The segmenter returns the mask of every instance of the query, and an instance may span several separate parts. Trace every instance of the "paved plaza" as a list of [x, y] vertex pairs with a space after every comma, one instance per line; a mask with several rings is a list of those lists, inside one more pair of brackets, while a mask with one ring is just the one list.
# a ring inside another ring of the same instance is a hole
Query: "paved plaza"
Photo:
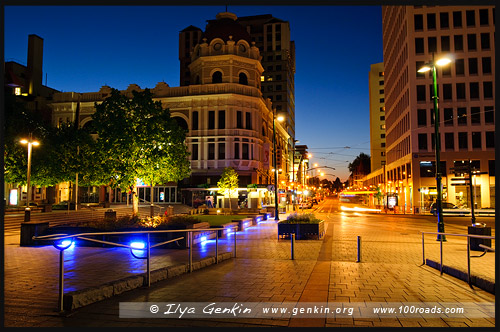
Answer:
[[[494, 295], [476, 287], [471, 287], [465, 282], [422, 264], [422, 231], [435, 232], [436, 224], [427, 219], [409, 215], [353, 215], [325, 212], [317, 215], [326, 222], [326, 233], [321, 240], [296, 240], [294, 247], [294, 260], [291, 259], [291, 240], [277, 238], [277, 224], [271, 220], [237, 233], [236, 258], [231, 258], [195, 271], [154, 283], [148, 288], [142, 287], [78, 309], [64, 315], [57, 313], [58, 275], [58, 252], [53, 246], [33, 247], [20, 247], [18, 235], [7, 236], [5, 242], [5, 326], [97, 326], [121, 326], [134, 327], [147, 326], [184, 327], [221, 326], [355, 327], [362, 326], [412, 327], [495, 327]], [[353, 307], [359, 314], [347, 315], [283, 315], [227, 318], [210, 315], [195, 318], [170, 316], [134, 318], [120, 318], [120, 304], [131, 303], [237, 303], [244, 305], [317, 306]], [[134, 259], [126, 248], [92, 248], [76, 247], [65, 254], [65, 293], [97, 286], [118, 279], [144, 273], [146, 261]], [[437, 305], [466, 308], [461, 315], [431, 315], [385, 314], [365, 311], [373, 304], [390, 307], [433, 306]], [[152, 249], [152, 270], [184, 263], [188, 261], [188, 250], [170, 249]], [[443, 249], [444, 265], [466, 268], [466, 247], [463, 239], [449, 237]], [[488, 253], [482, 257], [471, 258], [471, 272], [495, 282], [495, 253]], [[439, 243], [432, 234], [425, 238], [426, 258], [439, 261]], [[215, 240], [195, 247], [193, 261], [213, 256]], [[226, 252], [234, 253], [234, 237], [220, 239], [219, 253]], [[447, 225], [447, 233], [467, 233], [467, 227], [459, 225]], [[357, 236], [361, 236], [361, 261], [357, 262]]]

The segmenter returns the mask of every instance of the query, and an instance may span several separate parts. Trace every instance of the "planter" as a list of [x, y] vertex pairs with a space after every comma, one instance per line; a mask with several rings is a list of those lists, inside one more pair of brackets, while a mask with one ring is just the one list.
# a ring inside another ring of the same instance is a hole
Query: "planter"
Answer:
[[278, 222], [278, 238], [285, 236], [291, 236], [291, 234], [295, 234], [297, 240], [306, 239], [320, 239], [324, 234], [324, 221], [320, 221], [319, 223], [292, 223]]

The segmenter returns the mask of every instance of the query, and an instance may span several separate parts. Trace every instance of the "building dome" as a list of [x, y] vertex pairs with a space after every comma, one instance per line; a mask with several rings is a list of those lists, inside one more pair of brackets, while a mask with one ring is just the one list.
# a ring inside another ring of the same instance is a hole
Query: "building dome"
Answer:
[[211, 41], [216, 38], [220, 38], [226, 42], [230, 40], [229, 36], [232, 36], [232, 40], [236, 42], [240, 40], [245, 40], [251, 45], [252, 39], [250, 35], [243, 26], [236, 22], [237, 17], [235, 14], [227, 12], [217, 14], [216, 20], [210, 20], [206, 27], [204, 34], [202, 36], [202, 40], [206, 37], [206, 42], [210, 44]]

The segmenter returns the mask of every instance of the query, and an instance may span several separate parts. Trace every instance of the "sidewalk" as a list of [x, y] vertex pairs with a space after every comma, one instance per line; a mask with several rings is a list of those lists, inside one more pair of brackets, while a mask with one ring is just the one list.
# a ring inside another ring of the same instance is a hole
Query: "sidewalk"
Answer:
[[[189, 302], [308, 303], [342, 303], [346, 305], [360, 303], [390, 303], [407, 304], [413, 302], [449, 302], [457, 304], [494, 303], [494, 296], [477, 288], [472, 289], [464, 282], [446, 275], [440, 276], [439, 271], [426, 266], [421, 266], [422, 258], [421, 236], [417, 231], [421, 226], [399, 223], [395, 226], [386, 220], [381, 224], [363, 223], [356, 219], [335, 216], [327, 219], [327, 232], [322, 240], [295, 241], [295, 260], [290, 259], [290, 240], [277, 240], [276, 224], [273, 220], [237, 233], [236, 259], [230, 259], [215, 265], [154, 284], [149, 288], [141, 288], [77, 310], [74, 315], [63, 317], [57, 316], [57, 291], [58, 251], [51, 246], [35, 248], [18, 247], [14, 239], [6, 240], [5, 259], [5, 326], [327, 326], [478, 326], [493, 327], [496, 320], [486, 313], [479, 316], [466, 313], [460, 317], [418, 318], [390, 317], [346, 317], [247, 319], [119, 319], [119, 302]], [[75, 248], [65, 256], [65, 291], [73, 291], [144, 272], [146, 262], [132, 258], [128, 250], [123, 248]], [[185, 262], [188, 258], [187, 250], [180, 250], [166, 257], [166, 250], [152, 250], [152, 269]], [[214, 254], [214, 244], [211, 240], [194, 252], [194, 261]], [[487, 255], [474, 262], [489, 265], [486, 271], [491, 271], [494, 266], [494, 256]], [[232, 251], [233, 239], [221, 239], [219, 252]], [[356, 263], [356, 238], [362, 236], [362, 262]], [[429, 243], [429, 255], [435, 245]]]

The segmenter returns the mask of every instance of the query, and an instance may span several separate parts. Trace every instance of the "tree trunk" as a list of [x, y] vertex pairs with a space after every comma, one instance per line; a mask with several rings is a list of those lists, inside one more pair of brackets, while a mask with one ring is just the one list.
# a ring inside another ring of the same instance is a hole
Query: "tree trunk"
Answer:
[[137, 215], [138, 214], [139, 204], [138, 189], [136, 183], [134, 183], [132, 191], [132, 199], [133, 211], [133, 215]]

